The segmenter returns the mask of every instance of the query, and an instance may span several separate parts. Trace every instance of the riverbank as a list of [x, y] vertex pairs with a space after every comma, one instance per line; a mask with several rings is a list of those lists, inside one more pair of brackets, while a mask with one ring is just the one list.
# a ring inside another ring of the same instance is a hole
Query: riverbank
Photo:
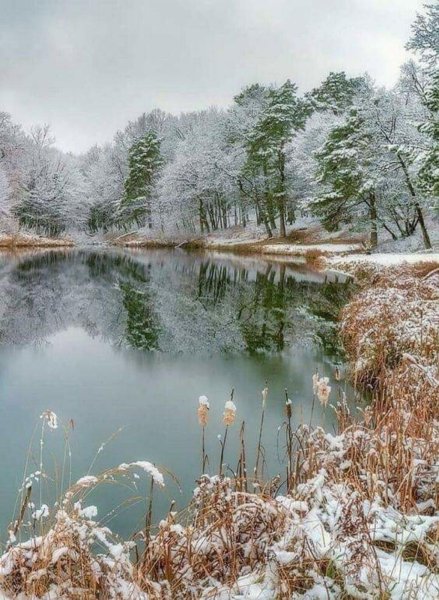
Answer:
[[59, 248], [75, 246], [73, 240], [66, 238], [55, 238], [40, 236], [35, 234], [23, 233], [18, 233], [13, 235], [8, 235], [0, 234], [0, 249], [14, 250], [16, 248]]
[[[121, 480], [123, 484], [138, 485], [138, 471], [152, 478], [151, 487], [157, 494], [167, 481], [148, 461], [126, 464], [97, 475], [88, 474], [71, 487], [58, 507], [33, 506], [30, 526], [34, 533], [26, 542], [20, 536], [32, 488], [42, 474], [35, 474], [25, 482], [15, 522], [10, 529], [10, 547], [0, 559], [0, 586], [8, 598], [68, 598], [74, 589], [78, 597], [100, 597], [149, 600], [200, 598], [241, 599], [341, 598], [388, 599], [436, 599], [439, 592], [439, 514], [438, 510], [439, 402], [438, 350], [439, 346], [439, 262], [387, 267], [346, 261], [338, 266], [355, 277], [359, 288], [341, 314], [341, 335], [348, 355], [351, 378], [374, 393], [373, 402], [357, 417], [352, 416], [337, 370], [329, 381], [317, 376], [308, 384], [315, 400], [336, 413], [338, 426], [336, 433], [304, 425], [294, 432], [289, 426], [291, 413], [298, 409], [286, 399], [280, 432], [264, 431], [261, 411], [261, 440], [278, 434], [285, 467], [272, 479], [266, 479], [243, 445], [234, 474], [201, 476], [189, 511], [177, 514], [172, 511], [154, 529], [148, 516], [144, 530], [128, 543], [116, 538], [96, 519], [97, 509], [86, 500], [92, 488]], [[228, 435], [239, 435], [233, 403], [225, 408]], [[209, 431], [205, 399], [199, 406], [200, 434]], [[56, 417], [50, 411], [42, 415], [43, 427], [57, 427]], [[260, 411], [273, 398], [264, 389]]]
[[173, 236], [131, 233], [119, 235], [108, 235], [98, 239], [91, 237], [53, 238], [24, 233], [13, 235], [0, 235], [0, 249], [12, 250], [26, 248], [48, 248], [79, 247], [93, 245], [112, 246], [130, 249], [141, 249], [180, 248], [190, 250], [204, 250], [235, 254], [263, 256], [267, 258], [299, 258], [315, 265], [325, 264], [323, 259], [327, 259], [327, 265], [334, 269], [348, 257], [351, 262], [367, 262], [385, 265], [426, 261], [439, 257], [439, 252], [413, 251], [413, 240], [408, 240], [410, 251], [405, 250], [400, 240], [395, 246], [395, 252], [391, 251], [393, 246], [386, 242], [383, 246], [384, 252], [380, 252], [380, 247], [373, 252], [368, 249], [364, 236], [357, 236], [344, 232], [327, 233], [320, 225], [310, 224], [303, 227], [292, 228], [286, 238], [267, 238], [263, 231], [256, 227], [232, 227], [227, 230], [207, 234], [202, 236], [172, 235]]
[[322, 256], [329, 256], [333, 254], [346, 254], [352, 252], [361, 252], [365, 250], [363, 239], [357, 237], [340, 234], [332, 235], [324, 232], [320, 226], [304, 227], [291, 230], [287, 238], [267, 238], [264, 232], [259, 228], [250, 226], [246, 228], [238, 227], [232, 227], [227, 230], [201, 235], [167, 237], [133, 234], [126, 234], [109, 240], [110, 244], [131, 248], [179, 247], [188, 249], [211, 250], [247, 254], [295, 256], [309, 257]]
[[176, 247], [188, 249], [209, 250], [227, 253], [255, 255], [270, 257], [291, 257], [304, 258], [310, 262], [326, 258], [329, 264], [335, 265], [349, 255], [349, 260], [371, 262], [384, 265], [426, 261], [439, 256], [439, 241], [434, 237], [436, 250], [422, 251], [422, 241], [409, 238], [395, 242], [385, 242], [373, 251], [368, 248], [366, 237], [352, 234], [343, 231], [330, 233], [314, 223], [307, 224], [302, 227], [298, 226], [290, 229], [286, 238], [268, 238], [262, 229], [254, 226], [243, 227], [232, 227], [227, 230], [207, 234], [200, 236], [154, 236], [143, 234], [127, 234], [107, 240], [109, 244], [129, 248], [145, 248]]

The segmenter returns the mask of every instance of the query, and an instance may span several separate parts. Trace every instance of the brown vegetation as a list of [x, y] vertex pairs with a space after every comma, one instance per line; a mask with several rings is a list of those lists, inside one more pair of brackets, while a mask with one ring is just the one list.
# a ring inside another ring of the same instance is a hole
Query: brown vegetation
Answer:
[[67, 238], [48, 238], [41, 236], [20, 233], [13, 235], [0, 235], [0, 248], [10, 249], [21, 248], [44, 247], [60, 247], [73, 246], [74, 242]]

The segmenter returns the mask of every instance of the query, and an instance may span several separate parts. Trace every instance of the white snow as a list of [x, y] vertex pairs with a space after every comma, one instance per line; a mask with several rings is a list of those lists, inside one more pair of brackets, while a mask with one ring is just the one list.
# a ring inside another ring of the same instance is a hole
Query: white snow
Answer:
[[98, 482], [98, 478], [94, 476], [88, 475], [79, 479], [76, 483], [76, 485], [78, 485], [82, 487], [92, 487], [92, 486], [97, 484]]
[[209, 401], [207, 397], [208, 396], [203, 395], [201, 396], [199, 396], [199, 405], [202, 406], [206, 406], [209, 410], [210, 406]]
[[327, 258], [330, 265], [336, 265], [342, 262], [357, 263], [369, 263], [386, 266], [389, 265], [399, 265], [404, 263], [413, 264], [420, 262], [439, 262], [439, 253], [417, 253], [413, 254], [407, 253], [390, 253], [382, 254], [379, 253], [375, 254], [351, 254], [342, 258], [336, 257]]
[[225, 402], [225, 410], [228, 410], [232, 412], [236, 412], [236, 406], [233, 401], [229, 400]]
[[144, 471], [151, 476], [155, 483], [163, 487], [165, 486], [164, 478], [162, 474], [153, 464], [148, 461], [136, 461], [129, 463], [123, 463], [117, 468], [122, 471], [128, 470], [130, 468], [135, 467], [139, 467]]
[[334, 255], [332, 254], [342, 254], [354, 252], [357, 252], [364, 247], [360, 244], [327, 243], [313, 244], [283, 244], [265, 244], [259, 248], [262, 254], [273, 254], [290, 255], [303, 256], [311, 252]]

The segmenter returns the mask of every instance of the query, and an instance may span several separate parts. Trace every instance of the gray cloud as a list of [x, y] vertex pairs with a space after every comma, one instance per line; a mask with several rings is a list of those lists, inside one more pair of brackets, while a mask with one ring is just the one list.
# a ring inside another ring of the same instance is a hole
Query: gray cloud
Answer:
[[95, 143], [110, 140], [114, 132], [142, 112], [157, 107], [176, 113], [202, 108], [214, 104], [226, 106], [243, 85], [257, 81], [268, 83], [292, 78], [304, 91], [315, 85], [331, 70], [345, 70], [351, 74], [359, 74], [367, 70], [379, 84], [393, 84], [397, 78], [399, 65], [408, 58], [404, 48], [416, 11], [421, 9], [423, 0], [0, 0], [0, 110], [6, 110], [27, 128], [34, 123], [50, 123], [59, 146], [65, 150], [80, 151]]

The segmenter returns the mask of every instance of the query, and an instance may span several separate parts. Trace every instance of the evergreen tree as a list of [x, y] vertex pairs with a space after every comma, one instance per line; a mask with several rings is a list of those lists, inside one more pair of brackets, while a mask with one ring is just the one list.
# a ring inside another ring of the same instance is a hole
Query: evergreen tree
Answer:
[[248, 155], [248, 166], [254, 169], [257, 165], [261, 168], [265, 181], [267, 210], [272, 217], [275, 209], [279, 217], [280, 223], [280, 233], [281, 237], [286, 237], [286, 213], [288, 198], [288, 193], [286, 169], [286, 147], [296, 133], [303, 128], [310, 111], [307, 103], [297, 97], [297, 86], [288, 79], [282, 86], [270, 90], [267, 104], [256, 126], [250, 135], [247, 149]]
[[325, 226], [330, 230], [337, 229], [341, 223], [349, 223], [363, 214], [366, 208], [370, 222], [370, 242], [373, 247], [377, 245], [377, 204], [376, 183], [373, 176], [373, 160], [374, 156], [372, 136], [358, 110], [353, 109], [346, 122], [342, 125], [334, 128], [330, 133], [324, 145], [316, 154], [318, 165], [318, 175], [320, 183], [324, 186], [323, 193], [315, 199], [312, 206], [313, 212], [321, 218]]
[[143, 226], [147, 221], [150, 228], [152, 225], [152, 220], [151, 199], [155, 181], [159, 169], [162, 164], [162, 160], [160, 152], [160, 143], [155, 133], [149, 132], [139, 139], [131, 146], [128, 157], [129, 171], [125, 184], [125, 191], [120, 206], [117, 217], [118, 224], [128, 225], [134, 222], [139, 226]]
[[421, 126], [420, 130], [427, 135], [428, 135], [431, 141], [431, 147], [426, 154], [425, 161], [419, 173], [420, 182], [423, 189], [426, 193], [439, 198], [439, 71], [432, 76], [432, 82], [427, 91], [425, 103], [430, 112], [430, 117], [428, 121]]
[[355, 95], [360, 92], [364, 84], [364, 77], [347, 78], [345, 71], [335, 73], [331, 71], [327, 77], [318, 88], [315, 88], [305, 95], [313, 109], [319, 111], [330, 111], [336, 115], [341, 114], [352, 105]]

